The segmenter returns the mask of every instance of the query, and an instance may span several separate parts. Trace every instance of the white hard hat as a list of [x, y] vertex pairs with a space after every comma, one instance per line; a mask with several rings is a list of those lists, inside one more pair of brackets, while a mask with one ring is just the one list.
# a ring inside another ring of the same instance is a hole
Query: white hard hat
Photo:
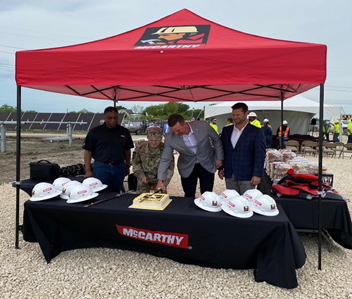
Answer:
[[40, 201], [45, 200], [56, 197], [57, 196], [62, 193], [60, 192], [62, 191], [57, 190], [52, 184], [44, 182], [43, 182], [35, 185], [32, 190], [32, 197], [29, 199], [32, 201]]
[[221, 205], [227, 201], [232, 197], [236, 197], [241, 195], [235, 190], [231, 189], [227, 189], [223, 191], [219, 196], [220, 201], [220, 205]]
[[252, 205], [254, 201], [255, 198], [259, 196], [263, 195], [263, 193], [257, 189], [249, 189], [243, 194], [244, 198], [245, 198], [249, 201], [250, 205]]
[[265, 118], [263, 121], [263, 123], [268, 122], [269, 122], [269, 119]]
[[238, 217], [241, 218], [248, 218], [252, 216], [253, 215], [253, 211], [250, 206], [247, 199], [242, 196], [238, 196], [236, 197], [231, 197], [229, 201], [228, 201], [222, 205], [222, 210], [228, 214], [232, 216]]
[[68, 198], [67, 203], [77, 203], [89, 200], [99, 195], [98, 193], [94, 193], [92, 190], [92, 189], [85, 185], [81, 184], [79, 185], [78, 185], [70, 191], [69, 196], [69, 200]]
[[221, 211], [221, 209], [219, 197], [216, 193], [212, 192], [206, 191], [200, 197], [195, 199], [194, 202], [198, 207], [207, 211], [212, 212], [217, 212]]
[[65, 185], [62, 189], [62, 193], [60, 194], [60, 198], [67, 200], [68, 200], [69, 197], [68, 196], [71, 190], [78, 185], [80, 185], [82, 184], [78, 181], [74, 180], [70, 182]]
[[256, 113], [254, 112], [250, 112], [248, 115], [248, 117], [257, 117]]
[[287, 125], [288, 123], [285, 119], [283, 122], [283, 125]]
[[55, 179], [53, 183], [53, 185], [57, 190], [62, 191], [63, 187], [68, 183], [71, 182], [71, 179], [64, 177], [60, 177], [56, 179]]
[[87, 186], [91, 188], [94, 192], [98, 192], [103, 190], [109, 186], [107, 185], [102, 183], [99, 179], [92, 177], [88, 178], [86, 178], [82, 183], [82, 184]]
[[265, 195], [267, 194], [256, 197], [254, 201], [253, 207], [252, 207], [254, 212], [262, 215], [269, 216], [275, 216], [279, 214], [276, 203], [274, 199], [268, 195]]

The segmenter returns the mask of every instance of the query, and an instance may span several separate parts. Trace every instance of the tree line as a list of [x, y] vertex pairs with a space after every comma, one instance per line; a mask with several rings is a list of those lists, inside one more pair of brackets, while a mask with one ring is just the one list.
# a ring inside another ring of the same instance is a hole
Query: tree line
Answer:
[[[182, 115], [186, 120], [190, 120], [193, 116], [194, 120], [198, 118], [203, 119], [204, 117], [204, 111], [201, 109], [190, 109], [189, 105], [183, 103], [173, 102], [167, 102], [169, 103], [155, 105], [151, 105], [145, 108], [139, 105], [135, 105], [132, 107], [132, 111], [137, 114], [141, 114], [140, 119], [150, 119], [148, 120], [157, 119], [165, 119], [171, 114], [177, 113]], [[4, 112], [8, 113], [17, 111], [18, 108], [5, 104], [0, 107], [0, 112]], [[68, 113], [95, 113], [84, 110], [78, 111], [71, 111]], [[33, 113], [38, 113], [34, 110], [23, 110], [20, 112]], [[128, 110], [128, 109], [122, 106], [115, 106], [119, 110], [123, 109]]]

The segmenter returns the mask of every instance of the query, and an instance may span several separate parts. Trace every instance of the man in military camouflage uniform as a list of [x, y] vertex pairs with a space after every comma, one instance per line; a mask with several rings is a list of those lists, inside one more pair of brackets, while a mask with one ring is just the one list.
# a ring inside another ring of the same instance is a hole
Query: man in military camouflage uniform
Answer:
[[[148, 141], [143, 141], [139, 143], [135, 150], [135, 155], [132, 162], [134, 174], [136, 175], [137, 179], [137, 193], [149, 193], [152, 185], [155, 191], [157, 180], [157, 176], [159, 164], [164, 147], [164, 143], [161, 142], [162, 136], [162, 129], [159, 127], [149, 127], [147, 134]], [[170, 164], [170, 165], [167, 171], [165, 186], [169, 183], [173, 175], [174, 169], [174, 159]]]

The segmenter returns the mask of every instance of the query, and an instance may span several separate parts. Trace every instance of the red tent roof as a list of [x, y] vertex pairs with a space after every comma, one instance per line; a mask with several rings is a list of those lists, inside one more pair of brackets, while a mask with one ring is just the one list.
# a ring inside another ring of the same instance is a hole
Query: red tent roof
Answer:
[[83, 44], [57, 48], [16, 52], [16, 83], [21, 86], [55, 92], [101, 99], [148, 101], [229, 101], [267, 99], [277, 100], [281, 94], [286, 98], [305, 91], [325, 82], [326, 74], [326, 54], [327, 50], [326, 45], [278, 40], [251, 35], [231, 29], [205, 19], [186, 9], [182, 10], [142, 27], [108, 38]]

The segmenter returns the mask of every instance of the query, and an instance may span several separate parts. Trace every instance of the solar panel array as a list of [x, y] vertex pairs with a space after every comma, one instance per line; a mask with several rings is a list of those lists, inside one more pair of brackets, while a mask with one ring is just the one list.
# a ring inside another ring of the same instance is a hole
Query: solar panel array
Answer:
[[[21, 124], [21, 130], [66, 130], [67, 126], [66, 122], [86, 122], [86, 124], [72, 124], [72, 130], [88, 131], [92, 128], [100, 125], [100, 120], [103, 119], [103, 113], [36, 113], [22, 113], [21, 122], [26, 122], [25, 124]], [[5, 121], [8, 122], [17, 122], [17, 112], [11, 113], [0, 113], [0, 124]], [[18, 124], [14, 123], [12, 124], [6, 124], [6, 129], [16, 129]], [[121, 125], [124, 114], [120, 113], [119, 116], [119, 122]]]

